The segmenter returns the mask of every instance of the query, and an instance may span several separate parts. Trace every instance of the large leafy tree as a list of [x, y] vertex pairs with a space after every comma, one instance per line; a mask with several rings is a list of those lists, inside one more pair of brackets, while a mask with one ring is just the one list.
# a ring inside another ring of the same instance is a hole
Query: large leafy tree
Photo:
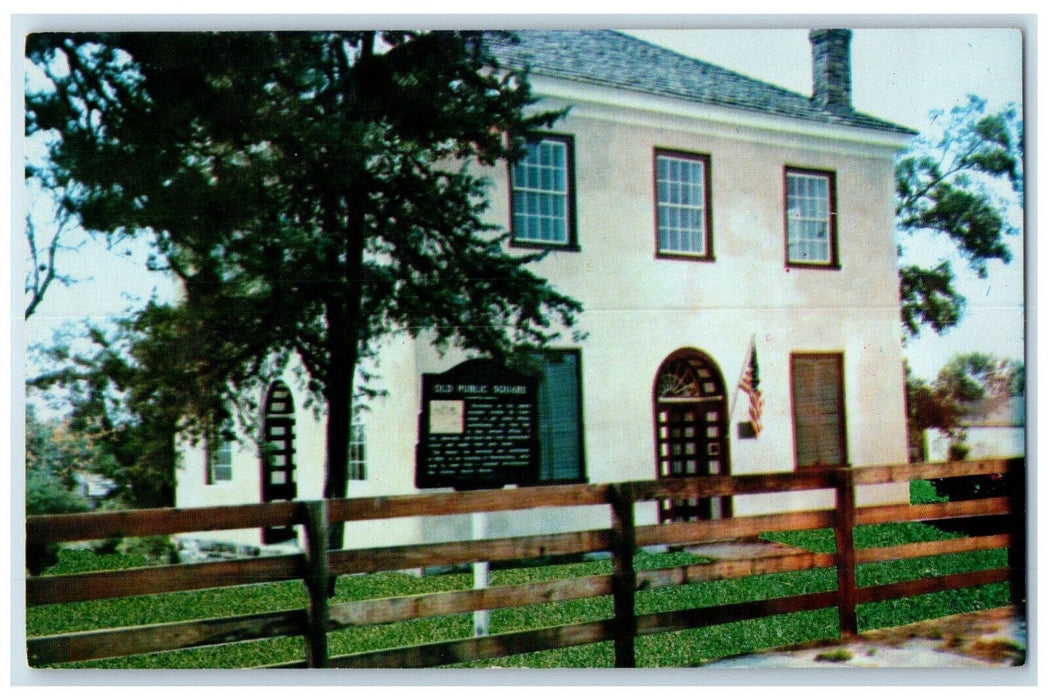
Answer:
[[1021, 396], [1025, 394], [1025, 368], [1023, 362], [1012, 359], [1002, 359], [986, 353], [973, 352], [955, 355], [941, 369], [936, 379], [936, 384], [941, 387], [944, 393], [960, 403], [972, 403], [988, 398], [999, 398]]
[[[1009, 209], [1023, 202], [1023, 126], [1016, 109], [1010, 106], [996, 113], [987, 113], [985, 100], [970, 95], [967, 101], [946, 113], [935, 113], [935, 123], [942, 125], [935, 133], [919, 137], [896, 165], [897, 225], [901, 257], [914, 237], [929, 240], [942, 235], [981, 279], [988, 275], [987, 263], [993, 259], [1009, 263], [1011, 256], [1004, 235], [1018, 232], [1015, 223], [1009, 220]], [[951, 262], [944, 258], [932, 264], [905, 262], [900, 266], [903, 327], [908, 336], [917, 336], [924, 325], [941, 334], [958, 323], [963, 315], [965, 299], [957, 289]]]
[[[328, 459], [325, 497], [345, 496], [352, 401], [363, 361], [389, 332], [427, 333], [441, 348], [451, 343], [500, 358], [525, 345], [541, 345], [572, 324], [580, 304], [554, 290], [526, 267], [536, 257], [511, 254], [503, 244], [506, 234], [485, 222], [485, 168], [520, 156], [529, 131], [551, 124], [559, 114], [530, 112], [533, 99], [525, 75], [501, 69], [484, 47], [481, 32], [353, 32], [279, 33], [32, 35], [27, 42], [27, 57], [47, 75], [47, 86], [27, 94], [27, 131], [49, 134], [51, 169], [65, 186], [63, 204], [88, 229], [113, 237], [148, 233], [155, 244], [154, 265], [170, 269], [186, 290], [178, 305], [149, 308], [138, 319], [139, 349], [169, 367], [157, 376], [197, 378], [174, 403], [205, 428], [215, 422], [215, 409], [257, 394], [264, 370], [296, 355], [306, 373], [308, 388], [326, 410]], [[140, 391], [163, 391], [154, 381]]]
[[79, 512], [88, 510], [88, 503], [75, 490], [76, 485], [75, 470], [91, 471], [99, 468], [99, 452], [92, 443], [81, 434], [70, 430], [69, 426], [39, 419], [31, 406], [26, 410], [26, 515]]
[[49, 368], [28, 382], [30, 388], [47, 395], [57, 388], [68, 411], [65, 425], [71, 434], [91, 443], [98, 454], [106, 458], [91, 469], [113, 480], [120, 504], [140, 508], [173, 506], [177, 463], [176, 434], [181, 432], [196, 440], [223, 414], [220, 406], [214, 406], [216, 393], [211, 389], [214, 374], [206, 368], [205, 347], [183, 342], [176, 336], [183, 331], [172, 322], [179, 311], [151, 303], [132, 318], [121, 320], [107, 328], [89, 324], [85, 338], [61, 339], [41, 351], [37, 362]]
[[[90, 503], [76, 491], [76, 471], [87, 472], [100, 468], [104, 457], [88, 437], [69, 429], [68, 425], [38, 418], [33, 407], [28, 405], [26, 412], [25, 435], [25, 505], [26, 515], [37, 515], [84, 512], [90, 509]], [[50, 545], [26, 548], [26, 566], [34, 576], [57, 561], [58, 545]]]
[[[906, 380], [908, 417], [912, 453], [924, 455], [924, 431], [929, 428], [937, 428], [950, 437], [949, 459], [965, 459], [969, 449], [965, 442], [967, 431], [962, 420], [978, 405], [985, 402], [994, 403], [1025, 395], [1025, 368], [1023, 362], [1012, 359], [1002, 359], [985, 353], [966, 353], [953, 356], [940, 370], [934, 381], [930, 382], [911, 376], [908, 366]], [[931, 480], [939, 496], [952, 500], [963, 500], [980, 497], [1007, 495], [1008, 483], [997, 475], [986, 476], [962, 477]]]

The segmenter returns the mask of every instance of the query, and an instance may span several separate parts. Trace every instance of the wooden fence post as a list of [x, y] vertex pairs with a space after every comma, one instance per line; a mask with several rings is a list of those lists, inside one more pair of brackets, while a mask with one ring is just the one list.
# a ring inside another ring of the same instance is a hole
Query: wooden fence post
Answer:
[[305, 582], [308, 598], [307, 632], [305, 636], [307, 666], [311, 668], [325, 668], [328, 664], [327, 630], [328, 622], [328, 533], [327, 502], [322, 500], [305, 503], [306, 557], [306, 571]]
[[838, 611], [841, 637], [845, 639], [857, 636], [858, 632], [856, 608], [856, 579], [855, 575], [856, 559], [854, 540], [855, 512], [855, 492], [854, 475], [850, 467], [844, 466], [836, 468], [834, 475], [836, 490], [836, 509], [834, 519], [835, 526]]
[[611, 485], [609, 490], [611, 503], [611, 522], [613, 534], [613, 560], [612, 587], [616, 630], [614, 642], [615, 668], [634, 668], [636, 664], [635, 655], [636, 622], [635, 605], [636, 575], [633, 562], [635, 551], [634, 494], [630, 484]]
[[1008, 488], [1012, 543], [1008, 550], [1008, 563], [1010, 574], [1011, 599], [1013, 604], [1025, 618], [1026, 614], [1027, 584], [1027, 540], [1026, 465], [1025, 458], [1016, 458], [1008, 461], [1006, 475]]

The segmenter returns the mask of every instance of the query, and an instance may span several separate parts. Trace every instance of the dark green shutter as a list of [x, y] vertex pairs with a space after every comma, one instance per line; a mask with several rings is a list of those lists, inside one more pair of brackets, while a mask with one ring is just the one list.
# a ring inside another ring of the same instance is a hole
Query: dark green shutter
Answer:
[[544, 354], [540, 358], [543, 365], [543, 377], [538, 389], [540, 454], [540, 481], [577, 481], [582, 479], [581, 438], [581, 420], [578, 357], [574, 352]]

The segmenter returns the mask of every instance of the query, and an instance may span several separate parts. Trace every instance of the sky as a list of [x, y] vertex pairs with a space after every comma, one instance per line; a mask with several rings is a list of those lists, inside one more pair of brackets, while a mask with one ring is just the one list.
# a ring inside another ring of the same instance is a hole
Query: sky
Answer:
[[[924, 132], [931, 124], [929, 112], [954, 107], [971, 92], [987, 99], [991, 110], [1022, 101], [1022, 44], [1017, 29], [961, 27], [929, 29], [856, 27], [852, 44], [853, 98], [856, 109]], [[961, 289], [969, 301], [964, 321], [943, 337], [926, 330], [919, 339], [910, 341], [905, 351], [915, 375], [931, 379], [954, 353], [975, 351], [988, 352], [1003, 357], [1023, 358], [1024, 269], [1023, 240], [1013, 237], [1008, 239], [1014, 258], [1010, 265], [991, 263], [989, 278], [979, 281], [960, 260], [954, 263]], [[141, 304], [152, 294], [170, 294], [164, 279], [145, 271], [145, 253], [140, 246], [120, 245], [108, 250], [101, 243], [88, 241], [80, 250], [68, 254], [59, 265], [79, 281], [70, 287], [52, 286], [42, 307], [25, 327], [25, 343], [46, 342], [62, 321], [97, 320]], [[803, 94], [811, 91], [810, 49], [806, 29], [677, 29], [697, 22], [693, 19], [666, 20], [665, 24], [651, 18], [623, 22], [620, 17], [614, 26], [651, 26], [630, 32], [641, 38]], [[931, 263], [951, 252], [947, 246], [930, 246], [914, 251]]]

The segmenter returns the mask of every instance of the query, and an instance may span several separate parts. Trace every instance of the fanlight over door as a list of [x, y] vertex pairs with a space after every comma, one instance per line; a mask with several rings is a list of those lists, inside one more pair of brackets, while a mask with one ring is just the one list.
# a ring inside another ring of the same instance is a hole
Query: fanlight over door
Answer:
[[[654, 386], [654, 416], [657, 477], [661, 479], [695, 477], [729, 473], [727, 399], [723, 378], [716, 364], [703, 352], [688, 349], [677, 351], [667, 358], [658, 371]], [[730, 497], [718, 498], [665, 499], [659, 503], [659, 521], [708, 519], [730, 516]]]

